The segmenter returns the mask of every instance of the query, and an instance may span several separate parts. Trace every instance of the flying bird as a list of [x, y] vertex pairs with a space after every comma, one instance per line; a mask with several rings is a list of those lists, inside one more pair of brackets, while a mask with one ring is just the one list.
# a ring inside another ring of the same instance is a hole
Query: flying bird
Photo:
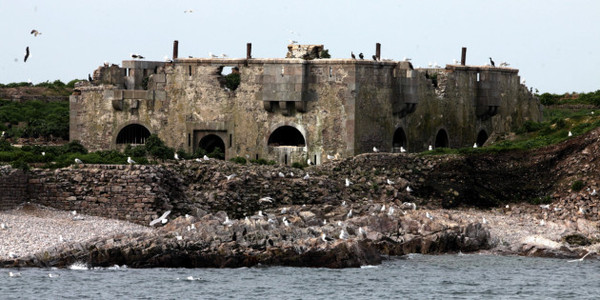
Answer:
[[26, 62], [30, 54], [30, 51], [28, 46], [27, 45], [25, 54], [24, 58], [24, 62]]
[[567, 261], [570, 262], [580, 262], [584, 260], [587, 256], [593, 253], [596, 253], [592, 251], [591, 251], [589, 252], [579, 259], [571, 260]]
[[36, 37], [39, 35], [43, 34], [42, 33], [35, 29], [34, 29], [29, 33], [35, 36]]
[[186, 9], [188, 10], [184, 10], [184, 13], [193, 13], [193, 10], [191, 9]]
[[495, 64], [491, 57], [489, 57], [489, 59], [492, 67], [493, 66], [494, 68]]
[[158, 223], [166, 224], [168, 222], [167, 217], [171, 212], [170, 210], [169, 210], [164, 213], [158, 218], [150, 222], [149, 226], [153, 226]]

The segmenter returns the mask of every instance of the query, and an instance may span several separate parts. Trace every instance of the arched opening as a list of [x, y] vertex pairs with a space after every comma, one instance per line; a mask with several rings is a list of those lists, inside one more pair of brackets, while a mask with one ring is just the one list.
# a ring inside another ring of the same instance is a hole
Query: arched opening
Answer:
[[268, 146], [291, 146], [304, 147], [306, 144], [305, 140], [301, 132], [297, 129], [291, 126], [282, 126], [273, 131], [268, 140]]
[[226, 158], [225, 157], [225, 144], [222, 139], [218, 136], [214, 134], [210, 134], [203, 137], [199, 142], [198, 147], [204, 150], [209, 154], [222, 154], [220, 155], [214, 155], [214, 157], [222, 159]]
[[447, 133], [444, 129], [440, 129], [437, 134], [436, 137], [435, 144], [435, 148], [447, 148], [449, 145], [449, 141]]
[[117, 136], [116, 143], [119, 144], [145, 144], [146, 139], [150, 136], [150, 131], [145, 127], [141, 125], [137, 124], [130, 124], [121, 129]]
[[407, 139], [404, 131], [402, 127], [396, 129], [393, 138], [393, 148], [398, 148], [402, 147], [406, 148], [407, 146]]
[[488, 138], [488, 136], [485, 130], [481, 130], [478, 134], [476, 142], [477, 146], [480, 147], [484, 145]]

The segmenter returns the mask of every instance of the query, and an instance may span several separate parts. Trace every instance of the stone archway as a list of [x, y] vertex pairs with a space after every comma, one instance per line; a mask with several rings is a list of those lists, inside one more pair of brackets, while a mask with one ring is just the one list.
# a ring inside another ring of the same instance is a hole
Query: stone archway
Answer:
[[225, 155], [225, 150], [226, 150], [224, 141], [218, 136], [214, 134], [208, 134], [201, 139], [198, 144], [198, 148], [202, 148], [203, 149], [208, 153], [213, 153], [217, 150], [223, 154], [222, 159], [224, 159]]
[[145, 144], [146, 139], [151, 135], [150, 131], [144, 126], [139, 124], [131, 124], [122, 128], [119, 132], [116, 139], [116, 144]]
[[406, 149], [407, 147], [407, 140], [406, 135], [402, 127], [400, 127], [395, 130], [393, 137], [393, 152], [400, 152], [401, 147]]
[[289, 146], [304, 147], [306, 144], [305, 138], [299, 130], [291, 126], [282, 126], [273, 131], [269, 137], [268, 142], [268, 146]]
[[482, 147], [484, 145], [488, 138], [488, 135], [485, 130], [481, 129], [477, 136], [476, 143], [478, 147]]
[[445, 148], [449, 147], [449, 140], [448, 135], [445, 129], [439, 129], [437, 135], [436, 134], [435, 144], [435, 148]]

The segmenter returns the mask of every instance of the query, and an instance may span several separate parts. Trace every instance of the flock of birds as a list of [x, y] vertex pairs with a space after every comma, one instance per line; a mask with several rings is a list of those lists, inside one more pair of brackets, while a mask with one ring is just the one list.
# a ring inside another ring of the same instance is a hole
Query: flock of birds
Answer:
[[[24, 57], [24, 62], [28, 62], [27, 61], [30, 55], [30, 51], [29, 46], [26, 46]], [[42, 34], [42, 33], [35, 29], [31, 30], [30, 34], [34, 36], [35, 37]]]

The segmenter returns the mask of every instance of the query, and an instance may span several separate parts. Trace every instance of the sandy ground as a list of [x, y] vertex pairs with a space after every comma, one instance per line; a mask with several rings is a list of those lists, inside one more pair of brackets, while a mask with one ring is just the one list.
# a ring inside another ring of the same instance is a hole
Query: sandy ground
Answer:
[[[0, 211], [0, 259], [8, 259], [11, 255], [21, 257], [52, 248], [58, 248], [67, 243], [80, 243], [98, 237], [108, 237], [118, 234], [126, 234], [138, 232], [149, 232], [155, 229], [128, 222], [72, 213], [35, 205], [29, 204], [13, 210]], [[7, 227], [2, 229], [2, 223]]]
[[[154, 231], [155, 229], [123, 221], [78, 214], [29, 204], [13, 210], [5, 211], [0, 211], [0, 225], [4, 224], [4, 229], [0, 228], [0, 259], [7, 259], [12, 256], [22, 257], [54, 248], [59, 248], [66, 243], [81, 243], [95, 238], [102, 237], [108, 238], [115, 235]], [[525, 247], [530, 246], [536, 246], [540, 248], [558, 249], [562, 246], [561, 239], [565, 234], [576, 232], [592, 237], [598, 234], [597, 223], [581, 219], [576, 222], [555, 221], [538, 219], [526, 213], [513, 213], [509, 210], [504, 209], [486, 210], [468, 209], [464, 210], [422, 210], [415, 211], [423, 214], [427, 211], [435, 217], [442, 217], [446, 220], [456, 220], [463, 224], [471, 222], [481, 222], [490, 232], [492, 240], [496, 247], [490, 251], [498, 253], [517, 253]], [[599, 251], [599, 244], [586, 247], [587, 251]]]

